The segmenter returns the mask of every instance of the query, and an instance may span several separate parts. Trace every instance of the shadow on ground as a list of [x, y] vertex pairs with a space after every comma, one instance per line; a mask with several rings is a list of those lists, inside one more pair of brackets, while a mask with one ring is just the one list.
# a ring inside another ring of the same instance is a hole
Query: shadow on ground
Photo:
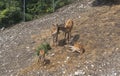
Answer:
[[[72, 45], [79, 40], [80, 37], [79, 34], [75, 34], [71, 39], [70, 41], [70, 45]], [[58, 45], [61, 46], [63, 46], [67, 44], [66, 41], [66, 39], [63, 39], [59, 40], [59, 41]]]
[[70, 42], [71, 46], [72, 45], [79, 40], [80, 37], [79, 34], [75, 34], [72, 38], [72, 40]]
[[106, 6], [119, 5], [120, 4], [120, 0], [94, 0], [92, 4], [93, 7], [99, 6], [103, 6], [108, 5]]

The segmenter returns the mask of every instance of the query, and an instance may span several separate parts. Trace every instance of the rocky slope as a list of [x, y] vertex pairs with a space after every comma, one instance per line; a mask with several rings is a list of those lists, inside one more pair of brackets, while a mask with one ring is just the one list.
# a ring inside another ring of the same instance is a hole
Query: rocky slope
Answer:
[[[91, 7], [92, 0], [88, 0], [80, 1], [79, 0], [58, 10], [54, 13], [49, 15], [47, 15], [39, 19], [32, 21], [18, 24], [10, 28], [3, 30], [5, 31], [0, 31], [0, 75], [3, 76], [119, 76], [120, 74], [120, 24], [119, 19], [120, 21], [120, 5], [106, 6]], [[64, 46], [53, 47], [53, 48], [47, 56], [48, 60], [49, 58], [51, 63], [45, 66], [40, 66], [36, 61], [37, 58], [34, 52], [34, 47], [35, 47], [42, 42], [42, 39], [46, 38], [46, 40], [51, 42], [49, 31], [50, 26], [54, 23], [65, 23], [63, 22], [69, 18], [72, 18], [74, 21], [74, 27], [72, 33], [73, 38], [77, 36], [79, 37], [78, 42], [80, 42], [84, 45], [85, 51], [84, 53], [80, 55], [75, 53], [72, 53], [68, 52], [66, 47]]]

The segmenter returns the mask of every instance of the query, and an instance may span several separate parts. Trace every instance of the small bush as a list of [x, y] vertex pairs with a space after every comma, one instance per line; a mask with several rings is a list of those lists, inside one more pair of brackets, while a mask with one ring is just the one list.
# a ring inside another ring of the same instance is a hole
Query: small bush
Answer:
[[20, 11], [20, 8], [10, 7], [11, 8], [7, 8], [0, 12], [0, 25], [1, 23], [0, 28], [3, 27], [7, 27], [13, 24], [20, 22], [22, 19], [22, 15]]
[[53, 8], [51, 7], [47, 9], [46, 12], [48, 13], [52, 13], [53, 12]]
[[47, 43], [41, 43], [43, 44], [39, 44], [41, 45], [37, 47], [36, 52], [37, 56], [39, 56], [39, 54], [40, 50], [44, 50], [46, 55], [47, 52], [48, 54], [48, 52], [51, 48], [51, 46]]
[[30, 14], [26, 13], [25, 16], [25, 21], [29, 21], [33, 19], [33, 16]]
[[5, 7], [3, 2], [0, 2], [0, 8], [2, 11]]

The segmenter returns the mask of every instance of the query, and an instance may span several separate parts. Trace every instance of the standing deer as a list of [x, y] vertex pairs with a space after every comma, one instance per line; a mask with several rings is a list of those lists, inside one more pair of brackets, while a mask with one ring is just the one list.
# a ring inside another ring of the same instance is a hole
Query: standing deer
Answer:
[[55, 44], [56, 45], [58, 41], [58, 25], [56, 24], [55, 26], [53, 23], [51, 31], [53, 39], [53, 44]]
[[69, 41], [71, 37], [71, 31], [73, 27], [73, 20], [69, 19], [68, 19], [65, 24], [65, 26], [64, 26], [66, 30], [65, 33], [65, 39], [67, 34], [68, 35], [67, 38], [69, 44]]
[[53, 38], [53, 43], [57, 43], [58, 41], [58, 35], [60, 31], [64, 32], [65, 36], [64, 37], [66, 40], [67, 38], [68, 44], [71, 37], [71, 31], [73, 27], [73, 22], [70, 18], [69, 20], [67, 20], [65, 24], [59, 24], [61, 25], [56, 24], [55, 26], [53, 23], [53, 29], [52, 27], [51, 31]]

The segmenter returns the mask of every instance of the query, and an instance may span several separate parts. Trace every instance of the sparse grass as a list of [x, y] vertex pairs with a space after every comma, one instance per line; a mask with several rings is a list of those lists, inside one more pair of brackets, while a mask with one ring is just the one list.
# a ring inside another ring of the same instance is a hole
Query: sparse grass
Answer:
[[[106, 7], [101, 7], [93, 8], [94, 11], [88, 12], [83, 14], [80, 19], [75, 20], [76, 27], [75, 25], [73, 28], [72, 35], [73, 37], [76, 33], [80, 35], [80, 40], [79, 38], [78, 43], [79, 41], [84, 45], [85, 49], [86, 50], [84, 54], [80, 55], [77, 55], [73, 53], [70, 53], [66, 51], [67, 49], [65, 46], [61, 47], [56, 47], [51, 51], [50, 55], [53, 54], [55, 55], [51, 56], [48, 55], [47, 57], [49, 57], [51, 61], [51, 64], [46, 66], [46, 68], [40, 66], [40, 68], [47, 70], [54, 73], [54, 71], [58, 70], [63, 65], [65, 65], [65, 67], [69, 67], [69, 69], [67, 69], [67, 72], [70, 72], [76, 69], [77, 66], [83, 67], [87, 65], [88, 64], [93, 63], [99, 60], [103, 57], [107, 58], [107, 56], [109, 56], [115, 51], [110, 49], [114, 48], [119, 46], [113, 44], [118, 44], [117, 42], [119, 39], [117, 32], [119, 33], [119, 28], [116, 27], [120, 25], [115, 25], [120, 22], [119, 21], [120, 17], [119, 16], [120, 11], [119, 10], [120, 6], [115, 6], [110, 8], [109, 6], [104, 6]], [[43, 45], [45, 44], [40, 44], [37, 48], [37, 50], [44, 49], [46, 49], [47, 48]], [[89, 74], [88, 71], [89, 69], [88, 69], [84, 71], [86, 71], [86, 76]], [[39, 40], [35, 43], [38, 44], [40, 42], [42, 42], [43, 41]], [[40, 38], [39, 34], [35, 39], [36, 39]], [[60, 35], [61, 39], [63, 36], [64, 35]], [[69, 57], [69, 58], [67, 61], [66, 58]], [[41, 34], [44, 35], [44, 33]], [[50, 40], [49, 38], [48, 40]]]
[[37, 56], [39, 56], [39, 52], [42, 50], [44, 50], [46, 55], [51, 48], [50, 44], [49, 44], [46, 42], [41, 44], [36, 48], [36, 52]]

